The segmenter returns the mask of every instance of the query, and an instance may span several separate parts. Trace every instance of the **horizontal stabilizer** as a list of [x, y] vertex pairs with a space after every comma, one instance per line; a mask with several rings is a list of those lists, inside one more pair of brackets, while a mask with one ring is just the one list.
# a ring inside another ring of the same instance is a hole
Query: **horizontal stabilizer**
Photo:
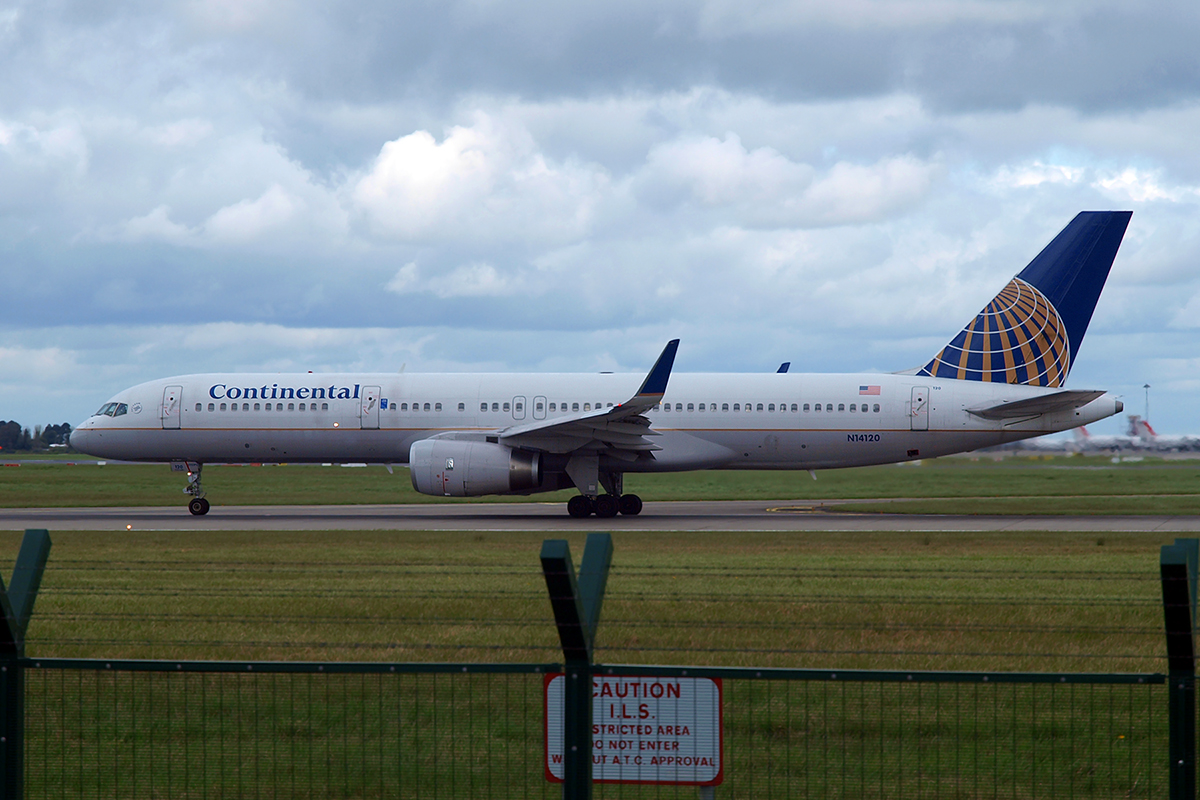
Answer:
[[1066, 390], [1051, 394], [1039, 396], [1011, 402], [1007, 402], [984, 408], [968, 409], [970, 414], [986, 419], [998, 420], [1030, 417], [1067, 409], [1073, 409], [1086, 405], [1102, 395], [1104, 391], [1076, 391]]

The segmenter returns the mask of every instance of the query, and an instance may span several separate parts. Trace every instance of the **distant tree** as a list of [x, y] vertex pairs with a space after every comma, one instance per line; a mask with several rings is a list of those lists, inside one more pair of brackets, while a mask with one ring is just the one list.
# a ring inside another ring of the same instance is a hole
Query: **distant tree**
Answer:
[[41, 432], [41, 446], [60, 445], [68, 444], [72, 428], [67, 422], [60, 425], [47, 425]]
[[19, 423], [12, 421], [2, 421], [0, 424], [0, 449], [5, 450], [17, 450], [21, 449], [22, 429]]

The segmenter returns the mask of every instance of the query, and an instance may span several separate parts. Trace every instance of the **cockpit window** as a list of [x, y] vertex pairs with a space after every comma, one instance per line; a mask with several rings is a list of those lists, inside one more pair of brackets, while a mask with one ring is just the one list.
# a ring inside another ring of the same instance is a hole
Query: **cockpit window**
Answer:
[[128, 413], [128, 405], [124, 403], [120, 403], [110, 402], [101, 407], [93, 416], [99, 416], [103, 415], [112, 417], [124, 415]]

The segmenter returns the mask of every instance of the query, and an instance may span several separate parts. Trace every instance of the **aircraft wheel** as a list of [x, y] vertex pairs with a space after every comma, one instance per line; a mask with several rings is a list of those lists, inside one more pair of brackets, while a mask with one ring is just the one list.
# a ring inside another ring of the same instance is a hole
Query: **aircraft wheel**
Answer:
[[619, 504], [619, 511], [622, 515], [635, 516], [641, 513], [643, 507], [643, 503], [640, 497], [635, 494], [625, 494], [620, 497]]
[[207, 514], [210, 508], [210, 502], [203, 498], [193, 498], [188, 504], [188, 510], [192, 515], [201, 516]]
[[592, 503], [590, 499], [583, 495], [578, 495], [573, 497], [568, 501], [567, 506], [568, 514], [574, 518], [586, 518], [593, 512]]
[[595, 513], [598, 518], [611, 518], [616, 517], [619, 511], [619, 501], [616, 496], [609, 494], [604, 494], [597, 497], [595, 501]]

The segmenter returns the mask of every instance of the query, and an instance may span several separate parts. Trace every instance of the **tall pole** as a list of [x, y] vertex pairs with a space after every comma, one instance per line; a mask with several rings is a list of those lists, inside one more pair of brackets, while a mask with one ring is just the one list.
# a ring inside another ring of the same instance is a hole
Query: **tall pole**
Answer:
[[1151, 387], [1148, 383], [1144, 385], [1145, 397], [1144, 413], [1143, 420], [1148, 423], [1149, 421], [1149, 416], [1148, 409], [1149, 407], [1148, 392]]

